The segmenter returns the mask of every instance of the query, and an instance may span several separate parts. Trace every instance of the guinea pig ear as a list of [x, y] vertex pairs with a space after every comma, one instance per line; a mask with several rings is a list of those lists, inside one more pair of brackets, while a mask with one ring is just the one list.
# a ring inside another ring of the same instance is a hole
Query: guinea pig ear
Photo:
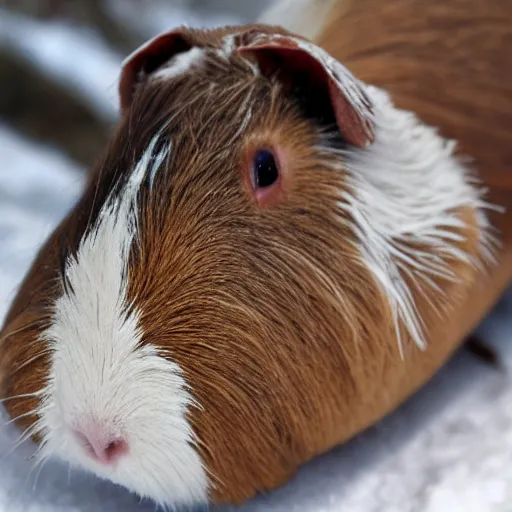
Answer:
[[164, 33], [157, 36], [142, 45], [123, 61], [119, 83], [120, 108], [122, 112], [129, 108], [137, 84], [144, 80], [144, 78], [155, 71], [177, 54], [185, 52], [191, 49], [192, 45], [185, 38], [182, 29], [176, 29], [176, 30]]
[[235, 42], [235, 49], [242, 54], [254, 56], [263, 74], [277, 74], [292, 89], [297, 82], [305, 83], [306, 93], [312, 98], [329, 96], [331, 109], [340, 132], [347, 142], [357, 147], [363, 147], [373, 142], [375, 129], [374, 125], [372, 103], [366, 92], [364, 84], [358, 80], [341, 64], [321, 48], [306, 40], [290, 35], [251, 32], [239, 35], [239, 40]]

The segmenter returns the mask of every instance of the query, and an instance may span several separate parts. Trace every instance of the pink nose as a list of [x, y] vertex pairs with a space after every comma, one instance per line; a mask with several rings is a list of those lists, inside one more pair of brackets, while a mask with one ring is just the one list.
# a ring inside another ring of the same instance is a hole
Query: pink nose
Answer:
[[76, 437], [88, 455], [98, 462], [108, 465], [114, 464], [128, 452], [128, 444], [124, 439], [107, 434], [104, 430], [97, 426], [93, 426], [87, 429], [79, 430], [74, 431]]

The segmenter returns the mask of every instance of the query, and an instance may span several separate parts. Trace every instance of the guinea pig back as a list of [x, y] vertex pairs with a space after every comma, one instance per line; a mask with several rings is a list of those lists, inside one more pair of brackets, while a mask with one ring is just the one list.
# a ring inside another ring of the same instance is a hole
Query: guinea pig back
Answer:
[[0, 395], [25, 436], [39, 442], [38, 458], [57, 457], [165, 505], [242, 501], [284, 483], [306, 461], [357, 434], [397, 406], [437, 370], [497, 298], [510, 278], [511, 268], [501, 261], [508, 244], [496, 245], [483, 172], [464, 164], [455, 141], [439, 132], [434, 117], [428, 125], [411, 111], [396, 107], [393, 95], [355, 76], [343, 63], [344, 50], [327, 52], [328, 42], [319, 45], [277, 26], [253, 25], [210, 30], [177, 29], [153, 38], [125, 61], [120, 79], [121, 119], [108, 149], [91, 172], [83, 195], [39, 252], [8, 313], [0, 338]]

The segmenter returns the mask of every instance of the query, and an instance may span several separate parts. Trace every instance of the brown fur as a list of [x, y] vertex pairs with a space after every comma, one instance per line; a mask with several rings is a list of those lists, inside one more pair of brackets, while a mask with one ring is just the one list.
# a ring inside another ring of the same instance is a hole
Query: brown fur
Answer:
[[[335, 157], [313, 145], [326, 139], [315, 123], [304, 117], [279, 80], [253, 76], [241, 60], [234, 59], [228, 70], [219, 60], [201, 71], [164, 83], [141, 82], [134, 90], [125, 84], [125, 113], [105, 158], [92, 172], [85, 194], [40, 252], [8, 314], [1, 339], [0, 390], [2, 397], [34, 392], [41, 386], [48, 362], [43, 355], [37, 334], [48, 319], [48, 307], [61, 291], [60, 261], [74, 250], [116, 182], [117, 172], [129, 172], [152, 136], [167, 120], [179, 120], [179, 126], [171, 122], [167, 134], [173, 141], [173, 151], [152, 192], [143, 193], [140, 237], [131, 259], [129, 296], [142, 310], [141, 325], [145, 341], [161, 346], [182, 368], [202, 409], [190, 411], [190, 420], [200, 440], [199, 451], [216, 485], [211, 500], [237, 502], [285, 482], [303, 462], [346, 440], [383, 416], [423, 384], [441, 365], [502, 292], [511, 277], [510, 239], [512, 229], [506, 229], [500, 264], [486, 277], [467, 264], [452, 264], [460, 280], [450, 284], [438, 281], [446, 296], [434, 298], [441, 314], [413, 287], [427, 329], [429, 348], [423, 353], [406, 339], [404, 360], [400, 359], [389, 305], [351, 243], [355, 240], [338, 205], [340, 189], [346, 187], [343, 174], [325, 165]], [[461, 15], [456, 6], [496, 9], [500, 0], [456, 1], [452, 11], [439, 2], [362, 0], [344, 5], [343, 14], [325, 33], [320, 43], [362, 79], [388, 88], [399, 106], [413, 109], [449, 136], [458, 136], [466, 153], [475, 155], [483, 177], [493, 185], [508, 187], [510, 148], [505, 139], [506, 122], [512, 110], [510, 68], [501, 60], [502, 48], [489, 52], [487, 43], [466, 44], [446, 19]], [[256, 144], [276, 146], [285, 153], [288, 179], [285, 199], [265, 210], [251, 202], [243, 177], [246, 152]], [[469, 226], [462, 248], [472, 255], [478, 251], [474, 211], [459, 211]], [[12, 417], [30, 411], [36, 400], [14, 400], [5, 403]], [[195, 44], [217, 45], [220, 33], [192, 33]], [[243, 137], [237, 136], [248, 106], [254, 109]], [[493, 191], [491, 197], [506, 205], [512, 202], [507, 192]], [[423, 31], [415, 25], [430, 12], [442, 17], [440, 22], [431, 17]], [[504, 24], [488, 16], [494, 38]], [[470, 70], [488, 69], [478, 81]], [[508, 215], [494, 219], [500, 228]], [[19, 423], [29, 427], [33, 417]]]

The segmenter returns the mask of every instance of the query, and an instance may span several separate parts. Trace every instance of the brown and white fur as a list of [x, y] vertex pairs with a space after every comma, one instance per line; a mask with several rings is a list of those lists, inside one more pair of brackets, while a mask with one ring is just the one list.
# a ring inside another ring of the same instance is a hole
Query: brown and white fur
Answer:
[[[40, 251], [8, 313], [0, 340], [0, 393], [9, 412], [26, 434], [40, 442], [39, 460], [56, 456], [166, 505], [202, 502], [240, 502], [283, 483], [306, 461], [353, 436], [392, 410], [431, 377], [498, 299], [512, 277], [511, 146], [507, 132], [512, 125], [511, 6], [500, 0], [341, 0], [323, 18], [325, 25], [310, 28], [314, 42], [275, 26], [228, 27], [210, 32], [179, 28], [150, 42], [126, 60], [120, 83], [122, 118], [108, 150], [91, 172], [83, 196]], [[260, 201], [247, 176], [256, 149], [270, 147], [279, 158], [281, 181], [268, 200]]]

